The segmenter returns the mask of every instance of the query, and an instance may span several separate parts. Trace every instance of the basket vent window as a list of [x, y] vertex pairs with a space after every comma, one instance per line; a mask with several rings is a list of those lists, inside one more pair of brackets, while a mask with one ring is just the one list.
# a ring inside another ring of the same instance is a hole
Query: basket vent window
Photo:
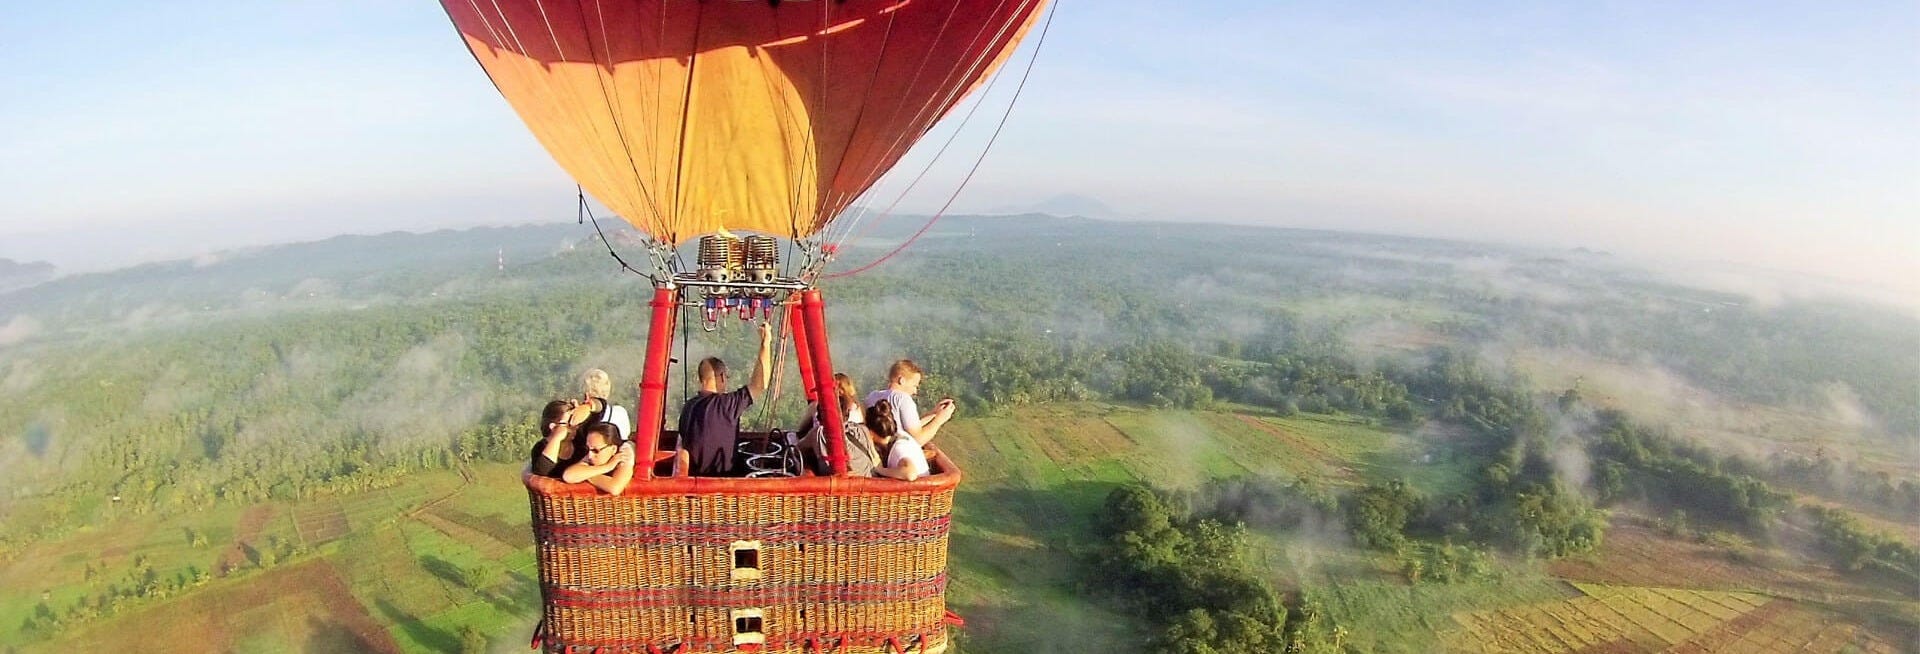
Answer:
[[733, 644], [737, 646], [744, 645], [761, 645], [765, 643], [765, 637], [763, 633], [763, 612], [758, 609], [737, 609], [730, 612], [734, 628]]
[[732, 558], [732, 579], [739, 581], [757, 580], [761, 578], [761, 545], [759, 541], [736, 541], [729, 547]]

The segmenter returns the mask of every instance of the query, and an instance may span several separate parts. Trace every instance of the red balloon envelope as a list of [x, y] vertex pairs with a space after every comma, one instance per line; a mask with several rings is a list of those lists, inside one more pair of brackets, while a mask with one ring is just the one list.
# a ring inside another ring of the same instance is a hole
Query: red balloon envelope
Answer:
[[443, 0], [443, 5], [478, 62], [546, 149], [592, 195], [650, 236], [671, 246], [711, 232], [741, 230], [798, 238], [819, 231], [868, 188], [945, 114], [1000, 66], [1041, 14], [1047, 0], [607, 0], [601, 1]]

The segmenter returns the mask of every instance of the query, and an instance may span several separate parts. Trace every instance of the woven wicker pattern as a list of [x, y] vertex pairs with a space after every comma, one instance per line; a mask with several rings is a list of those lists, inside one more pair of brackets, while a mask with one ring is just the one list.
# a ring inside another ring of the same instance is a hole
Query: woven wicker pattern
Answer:
[[[947, 550], [953, 492], [961, 476], [948, 459], [937, 457], [935, 475], [913, 482], [825, 477], [763, 480], [669, 477], [635, 481], [621, 498], [596, 494], [590, 487], [527, 476], [546, 621], [544, 648], [550, 652], [735, 652], [736, 626], [758, 627], [767, 653], [843, 652], [853, 654], [943, 652], [948, 644], [944, 626]], [[736, 624], [734, 610], [758, 610], [758, 623]], [[736, 543], [752, 552], [737, 561]]]

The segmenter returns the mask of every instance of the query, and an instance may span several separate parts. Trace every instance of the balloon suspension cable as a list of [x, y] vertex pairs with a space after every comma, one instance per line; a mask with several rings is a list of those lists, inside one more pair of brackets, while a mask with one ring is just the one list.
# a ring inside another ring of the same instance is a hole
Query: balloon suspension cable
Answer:
[[816, 282], [822, 268], [833, 260], [836, 249], [834, 245], [825, 243], [819, 235], [797, 238], [792, 243], [803, 258], [797, 265], [796, 279], [810, 286]]
[[872, 262], [851, 270], [823, 274], [822, 279], [846, 277], [864, 272], [880, 265], [907, 248], [928, 231], [948, 210], [973, 177], [996, 142], [1021, 95], [1045, 42], [1054, 14], [1058, 6], [1057, 2], [1048, 6], [1047, 15], [1033, 50], [1014, 92], [1013, 96], [985, 146], [961, 182], [938, 211], [918, 230], [902, 243]]
[[[772, 355], [770, 362], [771, 369], [768, 371], [769, 385], [767, 400], [760, 413], [760, 425], [770, 428], [774, 423], [774, 412], [781, 393], [782, 379], [784, 375], [784, 363], [787, 357], [789, 336], [792, 327], [786, 319], [787, 311], [774, 311], [774, 315], [769, 318], [773, 325], [776, 348]], [[787, 302], [782, 302], [780, 306], [785, 306]]]
[[[626, 262], [614, 248], [603, 230], [585, 197], [583, 188], [577, 185], [577, 223], [591, 222], [600, 240], [610, 255], [624, 271], [647, 278], [657, 286], [662, 283], [662, 276], [648, 273], [636, 269]], [[658, 271], [671, 271], [665, 264], [649, 236], [649, 252]]]
[[[681, 344], [681, 356], [679, 361], [682, 371], [682, 392], [681, 403], [685, 402], [693, 397], [694, 393], [691, 386], [691, 374], [694, 366], [689, 359], [689, 344], [692, 336], [687, 329], [688, 316], [686, 311], [676, 311], [677, 331]], [[677, 452], [684, 448], [684, 442], [685, 434], [680, 432], [676, 424], [676, 433], [674, 451]]]
[[[863, 202], [847, 227], [839, 231], [838, 237], [834, 239], [833, 248], [838, 248], [870, 231], [872, 227], [890, 217], [895, 209], [943, 158], [945, 154], [970, 123], [1003, 76], [996, 75], [988, 81], [986, 87], [974, 97], [968, 109], [954, 129], [921, 169], [884, 209], [876, 213], [870, 211], [870, 205]], [[866, 222], [869, 215], [873, 215], [873, 223]]]
[[[943, 158], [946, 152], [971, 121], [1004, 76], [994, 75], [987, 80], [985, 88], [979, 93], [975, 93], [970, 107], [946, 140], [911, 182], [907, 184], [887, 207], [877, 214], [876, 223], [889, 216], [895, 208]], [[836, 250], [848, 241], [863, 234], [870, 225], [864, 224], [864, 220], [870, 215], [875, 215], [869, 202], [862, 202], [853, 216], [846, 228], [841, 230], [832, 248]], [[1015, 23], [1008, 23], [993, 38], [997, 40]], [[905, 142], [896, 140], [896, 147]], [[977, 65], [983, 65], [987, 60], [981, 60]], [[916, 81], [920, 72], [916, 71]], [[929, 123], [926, 130], [932, 129]], [[874, 195], [868, 192], [861, 195]], [[1032, 0], [1022, 3], [1029, 4]]]

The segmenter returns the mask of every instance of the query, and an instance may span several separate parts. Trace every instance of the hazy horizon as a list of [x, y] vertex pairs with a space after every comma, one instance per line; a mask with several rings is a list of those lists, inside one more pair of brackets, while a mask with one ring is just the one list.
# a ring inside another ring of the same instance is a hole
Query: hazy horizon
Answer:
[[[1105, 221], [1173, 225], [1222, 225], [1289, 230], [1303, 230], [1367, 236], [1397, 237], [1492, 246], [1549, 253], [1581, 253], [1614, 258], [1621, 264], [1660, 274], [1681, 285], [1741, 295], [1768, 307], [1789, 299], [1844, 298], [1898, 308], [1920, 316], [1920, 296], [1901, 289], [1740, 262], [1669, 258], [1580, 246], [1568, 247], [1312, 227], [1296, 227], [1216, 220], [1168, 220], [1132, 215], [1093, 216], [1084, 214], [1002, 207], [1005, 211], [949, 215], [957, 219], [1011, 217], [1023, 214], [1040, 214]], [[113, 272], [151, 263], [218, 261], [208, 256], [319, 242], [342, 236], [372, 236], [390, 233], [426, 234], [434, 231], [572, 225], [576, 219], [570, 216], [563, 219], [477, 224], [428, 225], [414, 228], [378, 227], [273, 240], [240, 241], [229, 247], [195, 247], [208, 244], [187, 234], [163, 243], [143, 243], [142, 255], [107, 266], [89, 266], [75, 258], [95, 252], [85, 247], [71, 249], [67, 256], [50, 256], [63, 243], [76, 241], [49, 234], [39, 259], [11, 257], [1, 250], [0, 257], [23, 263], [42, 261], [55, 265], [55, 277]], [[894, 229], [915, 229], [931, 216], [903, 214], [891, 217]], [[592, 226], [579, 226], [579, 238], [591, 237]], [[1097, 202], [1093, 198], [1074, 196], [1066, 199], [1074, 203]], [[226, 237], [245, 238], [246, 234], [220, 233]], [[163, 251], [168, 243], [179, 249], [169, 252]], [[78, 265], [63, 265], [64, 260]]]

